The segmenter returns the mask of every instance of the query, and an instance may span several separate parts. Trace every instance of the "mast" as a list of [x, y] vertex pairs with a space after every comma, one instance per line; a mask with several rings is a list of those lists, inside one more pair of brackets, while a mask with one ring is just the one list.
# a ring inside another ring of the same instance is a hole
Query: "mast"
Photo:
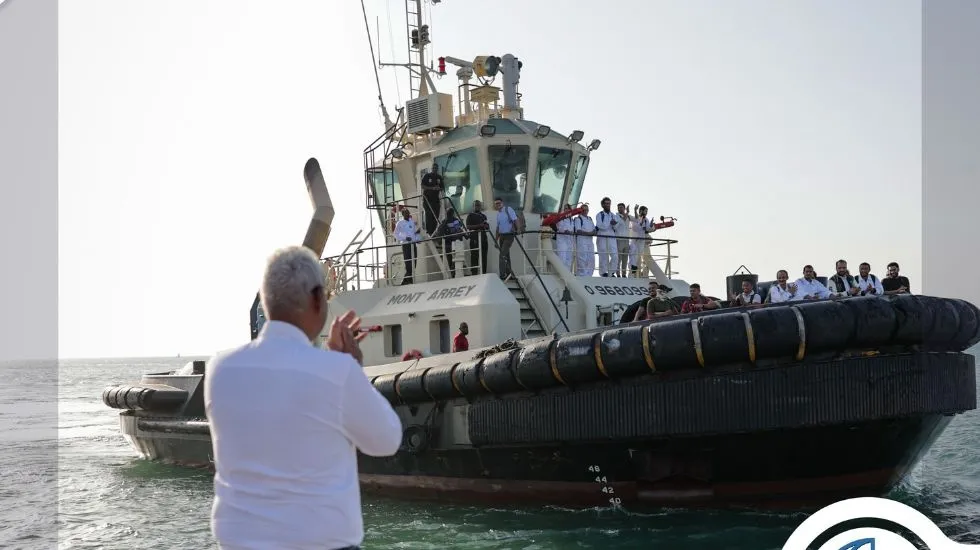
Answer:
[[386, 131], [390, 131], [394, 124], [391, 120], [388, 112], [384, 103], [382, 90], [381, 88], [378, 67], [371, 38], [364, 0], [361, 0], [362, 9], [367, 35], [376, 81], [379, 102], [384, 120]]
[[[430, 27], [424, 23], [424, 18], [423, 0], [405, 0], [407, 62], [403, 63], [394, 62], [390, 63], [379, 63], [379, 67], [400, 67], [409, 70], [409, 82], [410, 96], [409, 100], [428, 95], [435, 91], [435, 86], [431, 78], [429, 70], [426, 66], [426, 48], [431, 44]], [[433, 4], [437, 4], [442, 0], [427, 0]]]

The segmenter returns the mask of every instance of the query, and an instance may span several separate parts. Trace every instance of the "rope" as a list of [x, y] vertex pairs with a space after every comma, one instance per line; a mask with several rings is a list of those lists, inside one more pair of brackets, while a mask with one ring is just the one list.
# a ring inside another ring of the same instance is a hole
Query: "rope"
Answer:
[[497, 345], [479, 352], [472, 359], [481, 359], [500, 352], [518, 348], [518, 341], [512, 338]]

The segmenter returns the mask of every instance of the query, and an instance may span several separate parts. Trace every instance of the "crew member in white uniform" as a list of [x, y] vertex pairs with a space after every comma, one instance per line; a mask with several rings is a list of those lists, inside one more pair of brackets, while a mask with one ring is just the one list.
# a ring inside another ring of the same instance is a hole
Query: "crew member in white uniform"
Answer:
[[884, 296], [884, 290], [880, 279], [874, 275], [870, 273], [870, 266], [868, 262], [864, 262], [859, 265], [859, 274], [855, 279], [856, 284], [860, 290], [860, 296]]
[[634, 215], [631, 234], [633, 238], [630, 242], [630, 265], [635, 277], [645, 278], [649, 276], [652, 259], [649, 249], [648, 233], [652, 226], [650, 221], [647, 217], [647, 206], [635, 207]]
[[607, 277], [614, 268], [617, 252], [617, 248], [615, 236], [615, 228], [618, 223], [615, 216], [610, 210], [611, 201], [608, 197], [604, 197], [601, 201], [602, 210], [597, 213], [595, 224], [597, 232], [596, 244], [596, 248], [598, 252], [598, 263], [600, 276]]
[[588, 205], [583, 205], [583, 212], [575, 218], [573, 226], [575, 235], [576, 261], [576, 275], [580, 276], [591, 277], [594, 275], [595, 267], [595, 249], [593, 237], [596, 233], [596, 226], [592, 219], [588, 214]]
[[788, 279], [788, 272], [785, 270], [778, 270], [776, 277], [777, 283], [770, 286], [766, 300], [768, 303], [781, 303], [795, 300], [797, 289], [796, 283], [787, 283]]
[[828, 287], [815, 278], [815, 273], [811, 265], [805, 265], [803, 271], [803, 277], [796, 280], [796, 285], [797, 289], [794, 301], [805, 300], [825, 299], [831, 297], [831, 293]]
[[[569, 217], [558, 221], [556, 225], [557, 232], [556, 239], [556, 251], [558, 256], [564, 265], [573, 273], [576, 273], [573, 264], [573, 248], [574, 238], [573, 233], [574, 229], [573, 224], [573, 219]], [[563, 212], [571, 211], [571, 206], [567, 204], [563, 207]]]
[[403, 219], [398, 221], [393, 232], [393, 238], [398, 242], [402, 244], [402, 250], [405, 269], [405, 276], [402, 281], [401, 285], [412, 284], [413, 280], [413, 267], [417, 253], [417, 242], [419, 239], [419, 229], [414, 221], [408, 208], [401, 209]]
[[631, 243], [629, 238], [632, 233], [632, 226], [633, 220], [628, 211], [627, 206], [623, 203], [618, 203], [615, 218], [616, 223], [614, 227], [614, 232], [616, 236], [617, 251], [616, 258], [616, 267], [614, 270], [619, 277], [629, 277], [631, 273], [629, 259], [630, 259]]
[[362, 543], [363, 530], [356, 451], [378, 458], [395, 454], [402, 441], [402, 423], [390, 404], [372, 385], [362, 369], [358, 331], [360, 323], [351, 310], [333, 321], [324, 350], [310, 344], [324, 329], [328, 306], [322, 269], [315, 254], [305, 247], [295, 246], [276, 251], [268, 260], [259, 295], [268, 320], [255, 340], [236, 349], [218, 354], [210, 364], [204, 382], [204, 405], [210, 425], [215, 466], [211, 528], [219, 548], [227, 550], [265, 550], [275, 548], [299, 550], [357, 548]]

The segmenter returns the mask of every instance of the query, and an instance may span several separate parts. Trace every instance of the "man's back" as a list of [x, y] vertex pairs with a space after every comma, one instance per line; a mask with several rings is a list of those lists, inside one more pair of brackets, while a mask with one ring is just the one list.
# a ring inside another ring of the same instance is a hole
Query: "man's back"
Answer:
[[287, 323], [267, 322], [258, 340], [214, 359], [206, 376], [205, 403], [211, 427], [216, 468], [212, 524], [216, 538], [223, 548], [337, 548], [360, 544], [363, 534], [355, 446], [372, 455], [394, 454], [401, 440], [401, 424], [393, 410], [373, 388], [352, 356], [314, 348], [299, 329]]

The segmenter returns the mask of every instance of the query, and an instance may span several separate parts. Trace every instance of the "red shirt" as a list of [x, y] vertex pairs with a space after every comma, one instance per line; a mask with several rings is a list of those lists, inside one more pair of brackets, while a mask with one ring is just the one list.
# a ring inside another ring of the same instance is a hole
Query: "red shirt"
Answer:
[[453, 352], [468, 351], [468, 341], [465, 335], [458, 331], [453, 340]]
[[[687, 299], [683, 304], [681, 308], [681, 313], [689, 313], [695, 311], [693, 308], [694, 303], [691, 299]], [[704, 295], [700, 295], [696, 303], [704, 305], [708, 303], [709, 301]]]

